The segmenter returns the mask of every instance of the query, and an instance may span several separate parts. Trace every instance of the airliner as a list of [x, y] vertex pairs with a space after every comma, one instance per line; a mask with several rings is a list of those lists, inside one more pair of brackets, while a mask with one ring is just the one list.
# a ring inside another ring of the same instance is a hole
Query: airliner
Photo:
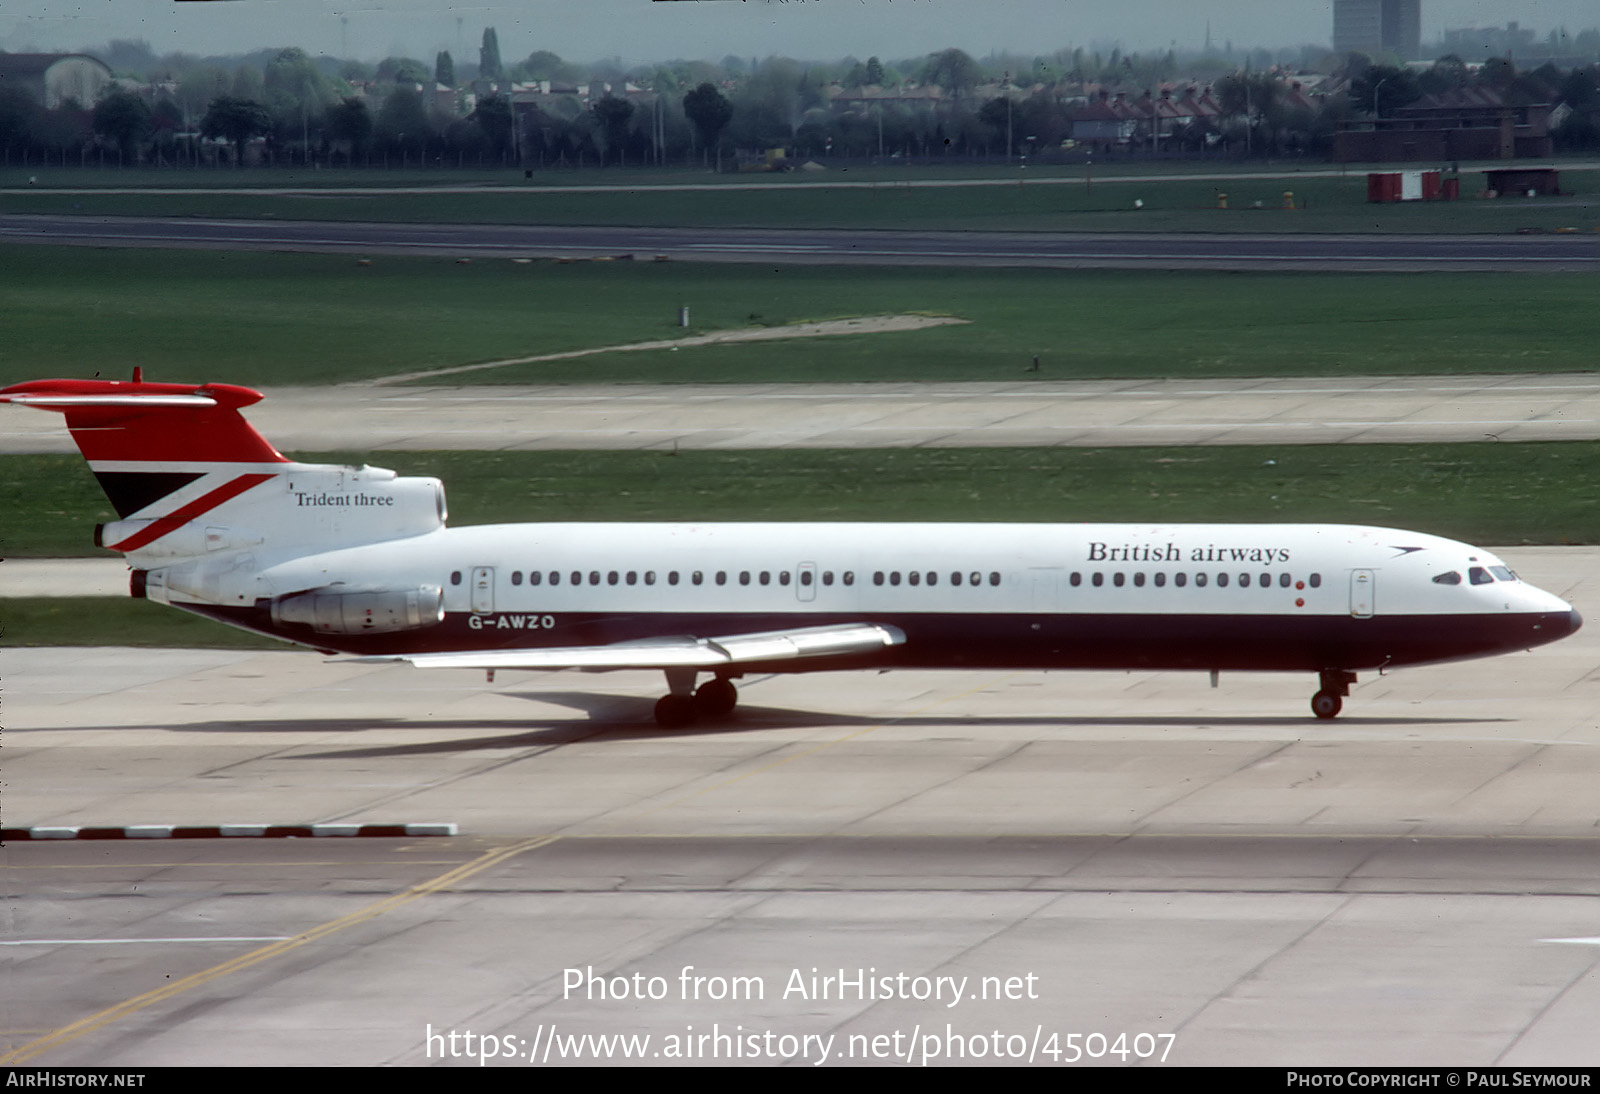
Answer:
[[434, 668], [503, 669], [661, 670], [668, 688], [653, 713], [668, 728], [726, 716], [737, 704], [734, 681], [748, 674], [913, 668], [1199, 670], [1304, 672], [1319, 680], [1310, 708], [1320, 720], [1337, 716], [1358, 673], [1488, 656], [1547, 644], [1578, 631], [1582, 618], [1568, 603], [1521, 580], [1495, 555], [1466, 543], [1395, 528], [1329, 524], [683, 523], [539, 523], [449, 527], [442, 483], [382, 469], [297, 463], [278, 453], [239, 412], [264, 396], [243, 386], [146, 382], [136, 369], [133, 380], [43, 380], [0, 389], [0, 401], [60, 412], [120, 519], [96, 527], [96, 544], [123, 554], [131, 568], [131, 594], [327, 653]]

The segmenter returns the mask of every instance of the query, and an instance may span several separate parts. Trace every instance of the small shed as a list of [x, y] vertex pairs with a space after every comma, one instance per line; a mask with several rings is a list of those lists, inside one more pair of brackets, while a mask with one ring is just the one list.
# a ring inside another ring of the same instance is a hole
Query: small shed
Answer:
[[1485, 169], [1486, 188], [1500, 195], [1517, 194], [1560, 195], [1559, 171], [1552, 168]]
[[1419, 200], [1437, 200], [1441, 198], [1440, 171], [1404, 171], [1400, 172], [1373, 172], [1368, 174], [1368, 202], [1379, 203]]

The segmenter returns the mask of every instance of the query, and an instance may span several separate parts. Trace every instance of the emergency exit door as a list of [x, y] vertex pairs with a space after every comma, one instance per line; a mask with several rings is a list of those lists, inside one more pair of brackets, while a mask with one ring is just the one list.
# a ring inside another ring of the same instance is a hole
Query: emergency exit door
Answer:
[[1350, 614], [1356, 618], [1370, 618], [1375, 612], [1375, 588], [1374, 571], [1365, 569], [1352, 570], [1350, 589]]

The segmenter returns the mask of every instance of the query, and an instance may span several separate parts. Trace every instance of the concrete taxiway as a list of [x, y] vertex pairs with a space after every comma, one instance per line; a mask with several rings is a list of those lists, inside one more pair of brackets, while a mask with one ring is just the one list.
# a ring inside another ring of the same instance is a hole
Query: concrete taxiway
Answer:
[[[1600, 438], [1600, 374], [1566, 373], [1462, 376], [1065, 381], [1029, 380], [988, 384], [489, 386], [474, 388], [359, 386], [272, 389], [245, 413], [283, 451], [319, 451], [336, 438], [341, 447], [372, 450], [487, 449], [617, 449], [837, 447], [1088, 446], [1575, 440]], [[0, 419], [0, 453], [76, 451], [56, 415], [11, 413]]]
[[[1514, 231], [1524, 206], [1519, 201], [1493, 204], [1506, 220], [1504, 230], [1482, 235], [1265, 233], [1260, 232], [1110, 233], [721, 228], [563, 226], [507, 224], [422, 224], [117, 216], [8, 215], [0, 219], [0, 241], [52, 245], [249, 249], [368, 254], [380, 253], [515, 258], [613, 258], [797, 265], [868, 265], [1061, 268], [1068, 269], [1277, 270], [1424, 272], [1463, 270], [1518, 272], [1592, 272], [1600, 259], [1600, 238], [1588, 230], [1596, 202], [1581, 196], [1561, 203], [1571, 221], [1566, 231], [1524, 235]], [[329, 201], [329, 193], [307, 195], [310, 201]]]
[[[1600, 998], [1600, 630], [1528, 653], [1362, 679], [1333, 724], [1309, 717], [1310, 678], [1203, 674], [944, 673], [838, 674], [745, 680], [738, 717], [724, 725], [661, 733], [647, 719], [661, 684], [654, 674], [429, 674], [290, 652], [6, 650], [6, 825], [323, 821], [455, 821], [455, 839], [8, 843], [4, 1019], [11, 1063], [474, 1063], [493, 1037], [494, 1062], [699, 1058], [847, 1062], [1064, 1062], [1074, 1048], [1100, 1063], [1401, 1064], [1597, 1064], [1591, 1019]], [[1505, 550], [1522, 575], [1600, 619], [1600, 549]], [[582, 1034], [649, 1036], [649, 1042], [568, 1041]]]

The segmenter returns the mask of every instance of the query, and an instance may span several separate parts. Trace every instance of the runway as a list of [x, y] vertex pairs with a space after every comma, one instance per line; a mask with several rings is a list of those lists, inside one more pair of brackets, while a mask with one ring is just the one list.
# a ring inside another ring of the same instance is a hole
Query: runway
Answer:
[[[284, 451], [324, 451], [335, 436], [343, 447], [371, 450], [629, 449], [1191, 445], [1204, 444], [1412, 443], [1589, 440], [1600, 437], [1600, 375], [1590, 373], [1449, 376], [1066, 381], [1030, 380], [990, 384], [737, 385], [397, 387], [358, 384], [316, 388], [275, 388], [245, 413], [263, 435]], [[52, 415], [12, 413], [0, 416], [0, 453], [76, 452], [59, 420]]]
[[[5, 1023], [14, 1063], [136, 1066], [169, 1063], [472, 1063], [464, 1033], [495, 1037], [492, 1063], [664, 1061], [685, 1053], [750, 1062], [1058, 1062], [1096, 1034], [1094, 1064], [1597, 1064], [1591, 1018], [1600, 999], [1600, 799], [1592, 793], [1600, 766], [1600, 631], [1527, 654], [1362, 678], [1336, 723], [1315, 723], [1305, 706], [1313, 680], [1270, 676], [1111, 673], [852, 674], [746, 680], [738, 719], [724, 727], [662, 733], [647, 722], [660, 682], [651, 674], [441, 674], [323, 660], [314, 654], [209, 651], [7, 650], [6, 824], [452, 820], [456, 839], [8, 843]], [[1522, 575], [1600, 618], [1600, 548], [1505, 550]], [[568, 1041], [580, 1034], [649, 1036], [650, 1041]]]
[[[1142, 234], [709, 228], [679, 228], [203, 220], [185, 218], [12, 215], [0, 219], [0, 242], [113, 246], [291, 250], [316, 252], [446, 255], [452, 257], [661, 259], [790, 265], [825, 264], [1003, 267], [1424, 272], [1450, 270], [1592, 272], [1600, 267], [1600, 235], [1588, 230], [1562, 234], [1496, 235]], [[1574, 221], [1583, 225], [1590, 209], [1574, 208]]]

